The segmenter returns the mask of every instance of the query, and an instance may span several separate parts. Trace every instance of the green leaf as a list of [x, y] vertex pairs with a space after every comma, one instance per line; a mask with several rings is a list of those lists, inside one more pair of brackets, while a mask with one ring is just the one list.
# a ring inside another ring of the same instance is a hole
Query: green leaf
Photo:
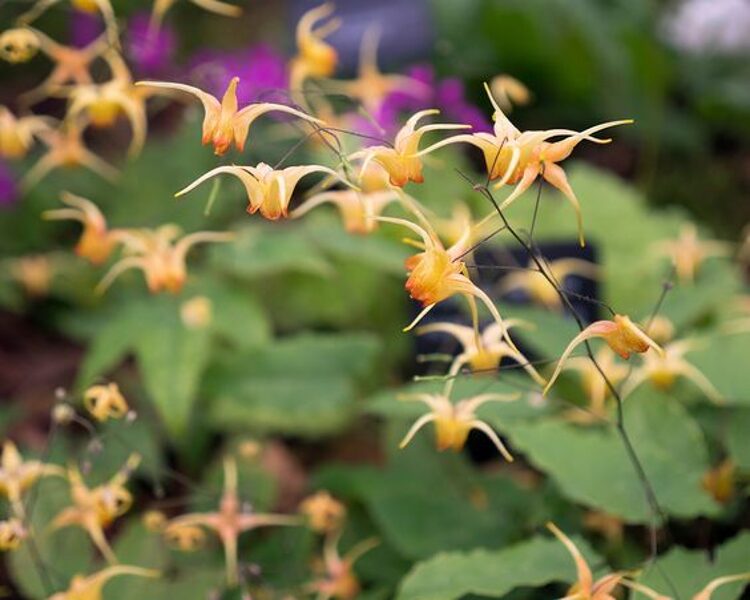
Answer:
[[[706, 552], [690, 551], [676, 547], [658, 560], [658, 568], [652, 566], [640, 581], [661, 593], [682, 598], [691, 598], [706, 586], [709, 582], [718, 577], [745, 573], [749, 572], [748, 557], [750, 553], [750, 533], [744, 532], [718, 548], [712, 561]], [[747, 582], [738, 582], [723, 586], [711, 595], [711, 600], [736, 600], [748, 584]], [[635, 594], [634, 598], [643, 599], [643, 594]]]
[[[519, 587], [541, 586], [554, 581], [573, 582], [576, 576], [573, 560], [563, 545], [555, 539], [536, 538], [499, 551], [480, 550], [444, 553], [417, 564], [403, 580], [397, 596], [397, 600], [454, 600], [470, 594], [499, 598]], [[587, 544], [579, 538], [572, 539], [590, 563], [598, 560]]]
[[[631, 523], [647, 522], [650, 514], [643, 490], [615, 427], [585, 428], [558, 420], [540, 420], [532, 423], [518, 423], [507, 426], [501, 421], [496, 423], [499, 429], [510, 436], [513, 445], [523, 451], [534, 465], [549, 474], [568, 498], [619, 516]], [[701, 487], [701, 478], [709, 467], [706, 445], [701, 430], [677, 400], [650, 390], [640, 389], [628, 398], [625, 407], [626, 429], [662, 507], [667, 513], [682, 517], [716, 514], [718, 507]]]
[[750, 430], [750, 409], [739, 409], [733, 410], [727, 420], [726, 442], [727, 448], [732, 459], [740, 470], [750, 471], [750, 443], [748, 439], [748, 433]]
[[308, 436], [323, 435], [339, 430], [349, 422], [356, 412], [357, 396], [355, 382], [371, 371], [380, 346], [376, 337], [363, 334], [342, 335], [303, 335], [278, 341], [274, 345], [253, 351], [249, 356], [239, 355], [219, 366], [212, 372], [206, 385], [207, 393], [215, 399], [209, 417], [212, 424], [225, 430], [252, 429], [258, 431], [278, 431]]
[[750, 404], [750, 379], [747, 375], [748, 356], [750, 358], [750, 333], [717, 333], [701, 338], [701, 348], [690, 353], [688, 360], [701, 371], [729, 403], [746, 405]]

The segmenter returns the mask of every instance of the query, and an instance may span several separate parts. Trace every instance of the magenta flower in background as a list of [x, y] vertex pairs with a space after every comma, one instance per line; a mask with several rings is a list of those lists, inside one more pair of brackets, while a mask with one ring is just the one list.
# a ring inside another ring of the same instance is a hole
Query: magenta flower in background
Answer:
[[0, 207], [5, 208], [14, 204], [18, 198], [18, 190], [16, 182], [12, 172], [4, 162], [0, 161]]
[[71, 45], [78, 48], [84, 47], [94, 41], [100, 35], [104, 32], [104, 25], [99, 15], [86, 12], [79, 10], [73, 10], [70, 14], [70, 18], [68, 22], [70, 41]]
[[416, 85], [413, 91], [408, 92], [400, 91], [393, 92], [386, 97], [375, 119], [383, 128], [389, 131], [400, 122], [400, 117], [423, 109], [434, 108], [440, 109], [442, 118], [449, 121], [471, 125], [475, 131], [491, 131], [492, 127], [484, 112], [466, 100], [463, 82], [457, 78], [437, 79], [432, 67], [428, 65], [417, 65], [408, 70], [406, 75], [423, 85]]
[[237, 75], [240, 79], [237, 94], [240, 106], [253, 102], [266, 101], [289, 103], [287, 91], [288, 83], [285, 59], [269, 46], [262, 44], [243, 49], [228, 51], [206, 50], [195, 53], [189, 64], [189, 78], [193, 84], [219, 97], [222, 96], [231, 78]]
[[153, 76], [164, 72], [171, 64], [176, 47], [177, 37], [173, 28], [167, 24], [163, 24], [158, 30], [150, 30], [149, 25], [150, 17], [149, 13], [141, 12], [135, 14], [128, 20], [125, 38], [125, 51], [135, 71], [140, 75]]

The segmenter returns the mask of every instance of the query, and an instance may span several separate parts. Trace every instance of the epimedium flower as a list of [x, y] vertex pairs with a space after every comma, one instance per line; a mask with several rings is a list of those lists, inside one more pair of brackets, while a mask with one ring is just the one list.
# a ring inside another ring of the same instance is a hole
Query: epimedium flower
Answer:
[[[627, 572], [616, 572], [605, 575], [595, 581], [591, 570], [581, 553], [570, 538], [552, 523], [548, 522], [546, 526], [553, 534], [566, 548], [573, 558], [576, 568], [577, 580], [562, 600], [613, 600], [613, 593], [619, 588], [632, 586], [630, 581], [626, 579]], [[644, 585], [638, 588], [647, 589]]]
[[650, 353], [643, 355], [643, 363], [634, 370], [631, 376], [627, 381], [622, 390], [623, 397], [626, 397], [644, 382], [649, 381], [658, 389], [667, 390], [671, 389], [678, 378], [683, 377], [689, 380], [694, 384], [714, 403], [721, 404], [724, 400], [721, 394], [698, 368], [685, 360], [684, 355], [699, 347], [699, 341], [691, 338], [669, 342], [663, 346], [663, 353]]
[[53, 68], [41, 84], [19, 96], [19, 100], [25, 105], [31, 105], [59, 92], [67, 84], [92, 84], [91, 66], [110, 46], [105, 36], [101, 36], [89, 44], [82, 48], [67, 46], [58, 43], [39, 31], [33, 30], [39, 41], [40, 50], [54, 63]]
[[32, 29], [24, 27], [18, 27], [4, 30], [0, 35], [0, 58], [12, 64], [17, 64], [27, 62], [36, 55], [40, 47], [40, 41], [36, 34]]
[[579, 345], [592, 338], [603, 338], [608, 346], [623, 359], [627, 360], [632, 353], [644, 353], [650, 348], [655, 349], [659, 354], [665, 353], [660, 346], [640, 329], [628, 316], [615, 314], [612, 320], [605, 320], [595, 321], [574, 337], [564, 351], [558, 362], [553, 374], [544, 390], [545, 395], [551, 388], [573, 350]]
[[349, 155], [348, 160], [363, 160], [361, 172], [364, 172], [370, 161], [375, 161], [387, 171], [392, 185], [403, 188], [408, 182], [423, 183], [421, 156], [427, 153], [429, 148], [419, 152], [419, 144], [423, 135], [431, 131], [465, 129], [471, 126], [459, 124], [433, 124], [417, 127], [418, 122], [426, 116], [439, 114], [439, 109], [428, 109], [414, 113], [396, 135], [393, 146], [378, 145], [369, 147]]
[[64, 476], [64, 471], [60, 466], [48, 464], [35, 460], [24, 460], [13, 441], [6, 440], [3, 444], [0, 460], [0, 494], [6, 497], [10, 503], [14, 513], [18, 518], [23, 518], [25, 513], [22, 501], [24, 493], [29, 489], [41, 478], [49, 476]]
[[385, 190], [365, 193], [355, 190], [326, 190], [310, 197], [291, 213], [291, 218], [297, 218], [306, 214], [311, 210], [324, 204], [332, 204], [336, 206], [340, 213], [346, 231], [355, 234], [370, 234], [378, 228], [378, 222], [373, 217], [380, 215], [388, 205], [399, 200], [398, 194], [392, 190]]
[[141, 459], [140, 455], [133, 453], [128, 459], [123, 467], [104, 484], [91, 488], [84, 482], [81, 472], [74, 466], [69, 467], [67, 476], [70, 486], [72, 505], [62, 510], [52, 521], [51, 528], [55, 530], [71, 526], [80, 527], [86, 532], [106, 560], [112, 564], [117, 563], [117, 559], [105, 536], [104, 530], [118, 517], [126, 513], [132, 504], [132, 496], [125, 486], [131, 474], [137, 467]]
[[26, 156], [33, 143], [35, 137], [41, 132], [50, 130], [55, 121], [48, 117], [34, 115], [16, 116], [5, 106], [0, 105], [0, 158], [9, 159], [20, 159]]
[[703, 263], [710, 257], [725, 257], [730, 255], [732, 251], [732, 244], [715, 240], [701, 240], [698, 235], [698, 231], [694, 224], [689, 223], [682, 226], [678, 237], [674, 240], [663, 240], [653, 245], [653, 249], [657, 254], [667, 256], [672, 262], [680, 283], [693, 283]]
[[[304, 13], [298, 22], [296, 29], [296, 36], [297, 54], [290, 60], [290, 88], [294, 94], [300, 95], [305, 80], [310, 77], [322, 78], [333, 76], [338, 62], [338, 52], [324, 39], [341, 26], [341, 20], [337, 18], [329, 19], [335, 9], [333, 3], [326, 2]], [[327, 19], [325, 24], [318, 24]]]
[[59, 168], [70, 168], [83, 167], [110, 181], [116, 180], [119, 175], [118, 170], [86, 147], [82, 137], [81, 125], [69, 120], [56, 129], [39, 133], [39, 137], [47, 147], [47, 151], [24, 176], [21, 183], [22, 187], [27, 190], [38, 184], [51, 172]]
[[48, 294], [54, 274], [55, 269], [53, 261], [48, 254], [31, 254], [13, 258], [8, 260], [8, 264], [11, 277], [22, 287], [24, 292], [31, 298], [38, 298], [46, 296]]
[[482, 406], [490, 402], [503, 402], [516, 401], [521, 395], [517, 393], [513, 394], [484, 393], [454, 403], [450, 398], [455, 377], [447, 380], [442, 393], [426, 393], [404, 394], [400, 399], [410, 401], [418, 401], [427, 405], [430, 411], [416, 420], [401, 442], [399, 447], [403, 449], [409, 444], [418, 431], [429, 423], [434, 423], [436, 447], [438, 451], [451, 450], [457, 453], [463, 449], [470, 431], [474, 429], [481, 431], [490, 439], [504, 458], [509, 462], [513, 462], [513, 457], [492, 428], [476, 416], [476, 411]]
[[737, 475], [737, 467], [733, 460], [726, 458], [717, 465], [704, 473], [701, 482], [703, 489], [710, 493], [714, 500], [722, 504], [727, 504], [734, 496], [736, 492], [736, 487], [735, 482]]
[[112, 232], [108, 228], [105, 217], [94, 203], [89, 200], [66, 191], [62, 191], [60, 198], [67, 208], [48, 210], [43, 213], [43, 218], [49, 220], [72, 220], [80, 222], [83, 226], [83, 230], [74, 250], [77, 255], [88, 260], [93, 264], [98, 265], [104, 263], [110, 256], [115, 246], [115, 241], [112, 236]]
[[323, 547], [322, 576], [308, 585], [310, 590], [317, 592], [319, 600], [353, 600], [358, 597], [361, 587], [353, 568], [354, 563], [366, 553], [380, 544], [376, 538], [368, 538], [356, 544], [342, 556], [338, 549], [340, 533], [329, 533]]
[[369, 114], [375, 115], [388, 95], [396, 91], [400, 91], [413, 94], [421, 90], [427, 90], [426, 86], [419, 81], [407, 76], [398, 74], [385, 74], [380, 71], [377, 62], [377, 50], [379, 39], [378, 29], [370, 28], [365, 33], [362, 38], [357, 76], [354, 80], [329, 80], [326, 84], [326, 89], [333, 92], [344, 94], [357, 100]]
[[233, 77], [230, 82], [221, 100], [196, 87], [178, 83], [158, 81], [141, 81], [136, 83], [137, 86], [148, 86], [160, 89], [181, 91], [197, 97], [203, 105], [205, 115], [202, 127], [202, 144], [212, 144], [216, 155], [224, 155], [233, 143], [240, 153], [244, 148], [251, 124], [259, 117], [270, 112], [283, 112], [320, 125], [322, 121], [303, 112], [286, 105], [273, 103], [253, 103], [239, 110], [237, 96], [237, 87], [239, 83], [239, 77]]
[[14, 517], [12, 518], [0, 521], [0, 552], [17, 550], [24, 539], [28, 536], [28, 532], [19, 518]]
[[218, 536], [224, 547], [227, 579], [229, 586], [238, 584], [238, 564], [237, 551], [238, 539], [242, 533], [261, 527], [274, 526], [299, 525], [299, 519], [294, 516], [275, 514], [262, 514], [244, 508], [238, 495], [238, 478], [236, 461], [228, 456], [224, 461], [224, 490], [217, 510], [213, 512], [192, 513], [179, 516], [170, 521], [164, 530], [174, 532], [180, 529], [199, 527], [208, 529]]
[[[80, 12], [91, 15], [101, 15], [106, 27], [106, 38], [109, 44], [115, 47], [119, 47], [119, 40], [118, 29], [115, 14], [112, 6], [109, 0], [70, 0], [71, 7]], [[50, 8], [62, 2], [64, 0], [37, 0], [32, 8], [23, 14], [18, 18], [18, 22], [23, 25], [29, 25]]]
[[500, 282], [498, 291], [503, 294], [517, 290], [522, 290], [536, 303], [553, 310], [562, 310], [563, 304], [556, 287], [548, 280], [551, 279], [561, 286], [566, 278], [572, 275], [582, 276], [588, 279], [597, 279], [601, 272], [596, 264], [578, 258], [562, 258], [555, 260], [542, 262], [545, 273], [540, 272], [533, 261], [529, 262], [527, 269], [506, 274]]
[[584, 413], [577, 409], [571, 409], [566, 416], [572, 421], [580, 423], [590, 423], [601, 418], [606, 415], [606, 401], [611, 393], [607, 380], [616, 386], [624, 380], [631, 372], [628, 366], [618, 361], [615, 354], [608, 346], [603, 346], [595, 355], [596, 362], [604, 373], [606, 380], [588, 356], [578, 356], [569, 358], [563, 366], [563, 370], [576, 371], [579, 375], [587, 402]]
[[474, 373], [495, 372], [503, 358], [508, 357], [515, 361], [530, 375], [533, 380], [542, 386], [546, 384], [546, 380], [542, 378], [533, 366], [517, 349], [502, 339], [507, 336], [507, 330], [515, 326], [524, 325], [521, 321], [508, 319], [501, 325], [496, 322], [489, 324], [480, 334], [475, 328], [450, 322], [431, 323], [417, 329], [417, 334], [421, 335], [433, 333], [445, 333], [453, 337], [460, 343], [462, 350], [453, 361], [448, 374], [449, 377], [455, 376], [464, 365], [468, 364]]
[[528, 104], [531, 100], [531, 93], [527, 87], [519, 80], [507, 74], [501, 74], [492, 78], [489, 85], [493, 97], [496, 101], [499, 107], [506, 112], [510, 112], [515, 104], [521, 106]]
[[[583, 231], [580, 204], [568, 181], [565, 173], [558, 163], [568, 157], [579, 143], [585, 140], [597, 143], [608, 143], [612, 140], [593, 137], [594, 133], [612, 127], [632, 123], [632, 120], [618, 120], [596, 125], [580, 132], [567, 129], [556, 129], [520, 132], [506, 116], [492, 95], [489, 87], [485, 82], [485, 88], [494, 109], [493, 118], [493, 133], [479, 132], [454, 136], [433, 145], [422, 152], [430, 152], [442, 146], [459, 142], [469, 143], [480, 149], [484, 156], [489, 179], [495, 181], [494, 188], [498, 189], [508, 184], [516, 184], [514, 191], [498, 205], [501, 210], [505, 209], [533, 184], [539, 176], [562, 192], [576, 212], [580, 244], [584, 245]], [[548, 140], [560, 137], [564, 138], [553, 143]]]
[[110, 67], [112, 74], [111, 80], [101, 83], [80, 84], [72, 87], [67, 93], [69, 100], [67, 118], [77, 120], [85, 117], [86, 122], [95, 127], [104, 128], [113, 126], [122, 113], [126, 116], [130, 124], [132, 132], [129, 154], [133, 156], [139, 153], [145, 141], [147, 128], [145, 100], [149, 93], [148, 89], [136, 88], [133, 84], [130, 72], [122, 57], [114, 51], [109, 51], [104, 57]]
[[351, 185], [332, 169], [320, 165], [297, 166], [288, 167], [277, 170], [265, 163], [260, 163], [256, 166], [225, 166], [217, 167], [206, 173], [177, 193], [178, 197], [189, 192], [210, 178], [223, 173], [234, 175], [239, 179], [245, 188], [248, 199], [247, 212], [251, 214], [258, 212], [267, 219], [274, 220], [287, 217], [289, 204], [293, 193], [300, 179], [312, 173], [324, 173], [346, 184]]
[[102, 600], [103, 587], [113, 577], [125, 575], [154, 578], [159, 577], [160, 573], [156, 570], [126, 565], [113, 565], [87, 576], [75, 575], [72, 579], [67, 590], [53, 594], [48, 600]]
[[234, 239], [232, 232], [218, 232], [204, 231], [192, 233], [180, 238], [180, 229], [176, 225], [168, 224], [153, 230], [148, 229], [136, 230], [117, 230], [112, 233], [112, 238], [123, 244], [125, 255], [115, 263], [96, 288], [100, 292], [106, 290], [116, 278], [129, 269], [140, 269], [144, 274], [149, 291], [156, 294], [163, 291], [178, 293], [182, 288], [187, 278], [187, 271], [185, 261], [187, 253], [195, 244], [209, 242], [228, 242]]
[[305, 517], [310, 528], [314, 531], [320, 533], [328, 533], [340, 530], [346, 515], [346, 507], [326, 490], [321, 490], [303, 499], [299, 506], [300, 513]]
[[112, 419], [119, 419], [125, 417], [129, 412], [129, 407], [117, 384], [113, 382], [106, 385], [95, 385], [88, 388], [84, 393], [83, 402], [86, 409], [97, 421], [102, 422]]
[[[476, 323], [476, 297], [481, 300], [497, 323], [505, 330], [502, 319], [493, 302], [485, 292], [470, 280], [465, 263], [461, 260], [471, 249], [474, 242], [480, 237], [478, 233], [485, 224], [481, 223], [471, 227], [467, 224], [460, 239], [447, 248], [443, 244], [428, 221], [415, 205], [411, 207], [421, 224], [400, 218], [384, 217], [373, 217], [378, 221], [394, 224], [407, 228], [420, 237], [420, 241], [404, 240], [421, 251], [405, 260], [407, 275], [405, 287], [410, 297], [422, 303], [424, 309], [403, 331], [408, 331], [421, 321], [437, 303], [458, 294], [466, 297], [472, 312], [472, 318]], [[513, 347], [513, 341], [508, 337], [507, 342]]]
[[[191, 3], [209, 12], [220, 15], [230, 17], [239, 17], [242, 13], [242, 7], [218, 0], [187, 0]], [[154, 0], [153, 3], [149, 26], [150, 34], [156, 35], [162, 24], [166, 14], [178, 0]]]

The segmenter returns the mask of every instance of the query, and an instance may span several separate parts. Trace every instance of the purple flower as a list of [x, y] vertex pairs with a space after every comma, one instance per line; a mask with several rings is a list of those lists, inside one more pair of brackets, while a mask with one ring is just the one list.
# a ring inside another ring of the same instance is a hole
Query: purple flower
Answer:
[[78, 48], [84, 47], [91, 43], [104, 32], [104, 25], [99, 14], [86, 12], [79, 10], [73, 10], [68, 23], [69, 27], [70, 41], [71, 45]]
[[143, 75], [153, 76], [165, 71], [172, 61], [176, 45], [177, 38], [174, 29], [165, 23], [157, 30], [152, 31], [149, 26], [150, 20], [149, 13], [140, 12], [133, 15], [128, 21], [125, 46], [126, 53], [133, 65], [135, 71]]
[[204, 50], [196, 53], [190, 63], [189, 69], [190, 77], [195, 85], [221, 98], [231, 78], [237, 75], [240, 79], [237, 94], [240, 106], [259, 101], [268, 101], [288, 103], [288, 96], [286, 92], [288, 85], [285, 60], [270, 47], [262, 44], [243, 49], [230, 51]]
[[11, 171], [4, 162], [0, 161], [0, 207], [8, 207], [14, 204], [18, 198], [18, 190], [15, 179]]
[[397, 130], [401, 115], [410, 114], [422, 109], [435, 108], [440, 109], [443, 117], [450, 121], [471, 125], [475, 131], [491, 131], [491, 126], [484, 112], [466, 100], [463, 84], [459, 78], [437, 79], [431, 65], [417, 65], [408, 70], [407, 75], [423, 85], [417, 85], [410, 92], [394, 91], [386, 97], [374, 119], [387, 131]]

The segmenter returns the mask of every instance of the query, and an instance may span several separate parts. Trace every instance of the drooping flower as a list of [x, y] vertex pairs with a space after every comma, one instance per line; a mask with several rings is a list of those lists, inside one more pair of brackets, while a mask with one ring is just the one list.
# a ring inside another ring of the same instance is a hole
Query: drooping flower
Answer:
[[338, 62], [338, 54], [332, 46], [326, 42], [325, 38], [341, 26], [341, 20], [337, 18], [330, 19], [325, 24], [317, 25], [322, 21], [328, 19], [334, 11], [334, 5], [330, 2], [325, 2], [319, 6], [309, 10], [303, 14], [297, 25], [296, 34], [297, 54], [290, 60], [290, 88], [295, 95], [305, 101], [302, 93], [305, 80], [310, 77], [322, 78], [333, 76]]
[[[207, 11], [220, 15], [230, 17], [239, 17], [242, 13], [242, 7], [218, 0], [190, 0], [188, 1]], [[161, 27], [166, 14], [178, 0], [154, 0], [152, 10], [149, 27], [152, 35], [156, 35]]]
[[27, 62], [36, 55], [40, 47], [40, 41], [36, 34], [32, 29], [24, 27], [18, 27], [5, 30], [0, 35], [0, 58], [12, 64], [17, 64]]
[[154, 230], [117, 230], [112, 233], [112, 238], [124, 245], [125, 256], [115, 263], [97, 287], [99, 292], [106, 290], [112, 282], [124, 272], [134, 268], [143, 271], [149, 291], [156, 294], [163, 291], [178, 293], [182, 288], [187, 278], [187, 271], [185, 261], [187, 253], [195, 244], [207, 242], [229, 242], [235, 238], [231, 232], [217, 232], [205, 231], [189, 234], [178, 240], [180, 228], [172, 224], [166, 224]]
[[189, 329], [203, 329], [209, 326], [213, 319], [213, 314], [214, 310], [212, 301], [207, 296], [196, 296], [186, 301], [180, 306], [180, 315], [182, 323]]
[[238, 178], [245, 187], [248, 199], [247, 212], [251, 214], [258, 212], [266, 218], [272, 220], [286, 217], [288, 213], [288, 206], [295, 188], [302, 177], [317, 172], [325, 173], [346, 184], [350, 185], [334, 171], [327, 167], [316, 165], [287, 167], [278, 171], [265, 163], [260, 163], [256, 166], [225, 166], [214, 168], [177, 193], [177, 197], [189, 192], [208, 179], [222, 173], [232, 174]]
[[[501, 211], [511, 204], [536, 181], [539, 176], [561, 191], [574, 208], [577, 216], [580, 244], [584, 244], [582, 220], [579, 202], [567, 179], [565, 172], [558, 164], [569, 156], [577, 145], [584, 140], [599, 143], [607, 143], [612, 140], [593, 137], [594, 133], [615, 126], [632, 123], [632, 120], [613, 121], [597, 125], [580, 132], [567, 129], [557, 129], [522, 132], [515, 127], [503, 112], [492, 95], [489, 86], [484, 84], [494, 109], [493, 119], [494, 123], [493, 133], [479, 132], [454, 136], [426, 148], [423, 153], [429, 152], [446, 145], [461, 142], [472, 144], [483, 152], [489, 178], [493, 181], [498, 180], [494, 187], [498, 189], [507, 184], [517, 184], [512, 193], [499, 204]], [[564, 138], [554, 142], [548, 141], [556, 136]]]
[[216, 155], [224, 155], [233, 143], [238, 151], [243, 152], [251, 125], [259, 117], [270, 112], [284, 112], [317, 124], [323, 123], [318, 119], [286, 105], [271, 103], [253, 103], [239, 110], [236, 92], [240, 77], [233, 77], [228, 86], [221, 101], [200, 89], [193, 86], [178, 83], [155, 81], [139, 81], [136, 85], [149, 86], [162, 89], [182, 91], [193, 95], [200, 100], [205, 111], [205, 115], [202, 128], [202, 144], [212, 144]]
[[22, 187], [27, 190], [38, 184], [51, 172], [59, 168], [67, 168], [84, 167], [110, 181], [116, 180], [119, 175], [118, 170], [86, 147], [82, 138], [81, 126], [73, 122], [66, 122], [58, 129], [42, 132], [38, 136], [47, 147], [47, 151], [24, 176], [21, 183]]
[[392, 190], [387, 190], [368, 193], [363, 193], [356, 190], [326, 190], [310, 197], [290, 214], [292, 218], [297, 218], [306, 214], [311, 210], [321, 205], [328, 203], [335, 205], [339, 210], [346, 232], [358, 234], [369, 234], [377, 229], [378, 223], [373, 217], [380, 215], [385, 208], [392, 203], [399, 200], [398, 194]]
[[170, 521], [164, 531], [174, 532], [180, 529], [200, 527], [208, 529], [218, 536], [224, 547], [227, 579], [229, 586], [237, 585], [238, 580], [238, 569], [237, 548], [239, 536], [243, 533], [260, 527], [298, 525], [300, 520], [293, 516], [277, 514], [263, 514], [244, 509], [237, 492], [238, 479], [236, 462], [228, 456], [224, 461], [224, 489], [217, 512], [193, 513], [178, 516]]
[[426, 116], [439, 114], [439, 109], [429, 109], [418, 112], [408, 119], [396, 136], [392, 147], [381, 145], [371, 146], [350, 155], [348, 160], [363, 160], [361, 172], [364, 172], [370, 161], [375, 161], [387, 171], [392, 185], [402, 187], [409, 182], [423, 183], [421, 155], [427, 154], [427, 150], [419, 151], [419, 144], [423, 135], [428, 132], [435, 131], [465, 129], [470, 126], [461, 124], [434, 124], [417, 127], [418, 122]]
[[77, 255], [88, 260], [93, 264], [98, 265], [106, 261], [114, 250], [115, 242], [107, 225], [105, 217], [94, 203], [82, 197], [63, 191], [61, 195], [61, 201], [71, 208], [56, 209], [43, 212], [43, 218], [50, 220], [72, 220], [79, 221], [83, 226], [83, 230], [74, 250]]
[[102, 594], [104, 585], [113, 577], [124, 575], [129, 575], [154, 578], [160, 575], [158, 571], [134, 566], [120, 565], [116, 565], [107, 567], [91, 575], [87, 576], [77, 575], [73, 577], [67, 590], [53, 594], [48, 600], [102, 600]]
[[470, 431], [476, 429], [484, 433], [492, 442], [507, 461], [512, 462], [513, 457], [492, 428], [476, 416], [476, 412], [481, 406], [490, 402], [507, 402], [517, 400], [521, 394], [509, 394], [487, 393], [464, 399], [454, 403], [450, 397], [455, 378], [450, 378], [447, 382], [442, 393], [438, 394], [422, 393], [402, 395], [399, 399], [423, 402], [431, 410], [414, 423], [400, 443], [400, 448], [406, 448], [418, 431], [430, 422], [434, 422], [436, 447], [438, 451], [450, 450], [457, 452], [463, 449]]
[[117, 559], [105, 536], [104, 530], [118, 517], [126, 513], [132, 504], [132, 496], [125, 486], [131, 474], [137, 467], [141, 459], [140, 455], [134, 453], [128, 459], [123, 467], [105, 483], [90, 489], [84, 481], [81, 473], [77, 467], [71, 466], [68, 470], [72, 505], [62, 510], [53, 520], [51, 526], [55, 530], [71, 526], [80, 527], [87, 533], [104, 558], [111, 564], [117, 563]]
[[535, 302], [553, 310], [560, 310], [564, 306], [556, 287], [548, 279], [555, 281], [561, 288], [565, 279], [572, 275], [582, 276], [589, 279], [597, 279], [601, 272], [596, 264], [578, 258], [563, 258], [552, 261], [546, 261], [542, 263], [545, 273], [540, 272], [535, 263], [530, 261], [527, 269], [510, 273], [504, 276], [499, 285], [498, 291], [503, 294], [511, 291], [522, 290]]
[[117, 384], [113, 382], [106, 385], [95, 385], [88, 388], [84, 393], [83, 402], [86, 409], [96, 420], [101, 422], [106, 421], [111, 418], [115, 419], [119, 419], [126, 416], [129, 412], [129, 407]]
[[648, 353], [643, 356], [643, 363], [635, 369], [623, 388], [622, 393], [625, 398], [644, 382], [649, 381], [656, 387], [663, 390], [668, 390], [672, 388], [677, 378], [682, 377], [688, 379], [694, 384], [713, 402], [719, 404], [724, 402], [722, 395], [698, 368], [685, 360], [684, 355], [698, 347], [698, 341], [693, 339], [685, 339], [667, 343], [663, 348], [663, 353]]
[[546, 384], [546, 380], [542, 378], [533, 366], [517, 349], [506, 342], [503, 338], [508, 336], [506, 330], [524, 323], [517, 320], [506, 320], [502, 328], [496, 321], [490, 324], [480, 333], [472, 327], [449, 322], [431, 323], [416, 329], [419, 335], [439, 332], [449, 334], [461, 344], [462, 351], [454, 358], [447, 377], [455, 376], [464, 365], [468, 364], [475, 373], [489, 372], [495, 373], [502, 359], [507, 357], [517, 362], [536, 382], [542, 386]]
[[145, 141], [147, 128], [147, 120], [145, 102], [149, 89], [135, 88], [128, 68], [121, 56], [112, 50], [104, 55], [112, 71], [111, 79], [102, 83], [81, 84], [73, 87], [68, 93], [69, 102], [67, 118], [79, 120], [83, 118], [94, 127], [105, 128], [113, 126], [122, 113], [126, 116], [131, 126], [132, 138], [128, 154], [133, 156], [139, 153]]
[[14, 513], [18, 518], [23, 518], [25, 513], [22, 502], [23, 494], [35, 484], [40, 478], [48, 476], [64, 476], [64, 471], [59, 466], [48, 464], [35, 460], [24, 460], [13, 442], [7, 439], [3, 444], [2, 453], [0, 457], [0, 494], [6, 497], [10, 503]]
[[698, 236], [697, 228], [691, 222], [681, 228], [679, 236], [676, 240], [664, 240], [653, 245], [654, 251], [669, 258], [674, 266], [679, 281], [683, 283], [693, 283], [703, 263], [710, 257], [720, 257], [730, 256], [732, 249], [732, 244], [715, 240], [701, 240]]
[[375, 538], [371, 538], [361, 541], [345, 553], [343, 557], [339, 554], [338, 548], [340, 533], [330, 533], [327, 537], [323, 548], [322, 577], [308, 585], [310, 590], [316, 592], [319, 600], [353, 600], [358, 597], [361, 590], [359, 581], [353, 570], [354, 563], [366, 553], [378, 545], [379, 541]]
[[656, 314], [647, 322], [643, 323], [643, 328], [646, 333], [659, 344], [665, 344], [673, 339], [675, 332], [675, 327], [671, 320], [663, 315]]
[[330, 533], [340, 530], [346, 515], [346, 508], [341, 502], [337, 500], [327, 491], [322, 490], [312, 495], [305, 498], [300, 504], [299, 509], [300, 513], [306, 517], [310, 528], [317, 533]]
[[78, 48], [61, 45], [37, 30], [33, 30], [39, 41], [40, 50], [54, 63], [53, 69], [40, 85], [19, 96], [19, 101], [26, 106], [32, 105], [50, 96], [60, 93], [66, 84], [89, 84], [93, 81], [90, 70], [92, 63], [104, 53], [110, 46], [105, 36], [101, 36], [83, 48]]
[[54, 274], [54, 267], [53, 262], [48, 254], [29, 254], [22, 256], [13, 258], [8, 260], [11, 277], [20, 284], [24, 292], [31, 298], [41, 298], [48, 294]]
[[54, 123], [54, 120], [47, 117], [32, 115], [17, 117], [5, 106], [0, 105], [0, 158], [9, 159], [20, 159], [26, 156], [34, 140], [35, 136], [44, 131], [49, 131]]
[[702, 478], [702, 486], [719, 503], [726, 504], [734, 497], [736, 490], [735, 482], [737, 474], [737, 468], [733, 460], [726, 458], [721, 463], [705, 472]]
[[[605, 575], [595, 581], [591, 570], [581, 553], [569, 537], [549, 521], [546, 526], [566, 548], [573, 558], [577, 573], [577, 582], [571, 587], [563, 600], [612, 600], [615, 591], [624, 587], [633, 587], [626, 578], [627, 572], [616, 572]], [[646, 590], [645, 586], [639, 586]]]
[[[438, 303], [457, 294], [465, 296], [472, 311], [473, 320], [477, 321], [475, 297], [481, 300], [495, 320], [505, 330], [502, 319], [494, 304], [487, 294], [471, 281], [465, 264], [462, 259], [470, 250], [479, 237], [478, 232], [483, 230], [484, 222], [471, 227], [466, 226], [460, 239], [446, 249], [429, 223], [416, 206], [412, 206], [412, 210], [419, 220], [421, 225], [405, 219], [386, 217], [374, 217], [378, 221], [395, 224], [409, 229], [420, 237], [420, 241], [408, 240], [409, 244], [422, 251], [406, 260], [407, 277], [405, 288], [409, 293], [410, 297], [422, 303], [424, 309], [404, 331], [411, 330]], [[508, 337], [507, 342], [513, 347], [513, 341]]]
[[602, 320], [592, 323], [576, 336], [565, 349], [557, 364], [556, 368], [543, 393], [546, 394], [554, 383], [571, 353], [579, 345], [590, 339], [598, 337], [604, 339], [610, 348], [626, 361], [632, 353], [645, 353], [649, 348], [653, 348], [662, 355], [664, 352], [659, 345], [642, 331], [638, 326], [634, 324], [628, 316], [616, 314], [612, 320]]

